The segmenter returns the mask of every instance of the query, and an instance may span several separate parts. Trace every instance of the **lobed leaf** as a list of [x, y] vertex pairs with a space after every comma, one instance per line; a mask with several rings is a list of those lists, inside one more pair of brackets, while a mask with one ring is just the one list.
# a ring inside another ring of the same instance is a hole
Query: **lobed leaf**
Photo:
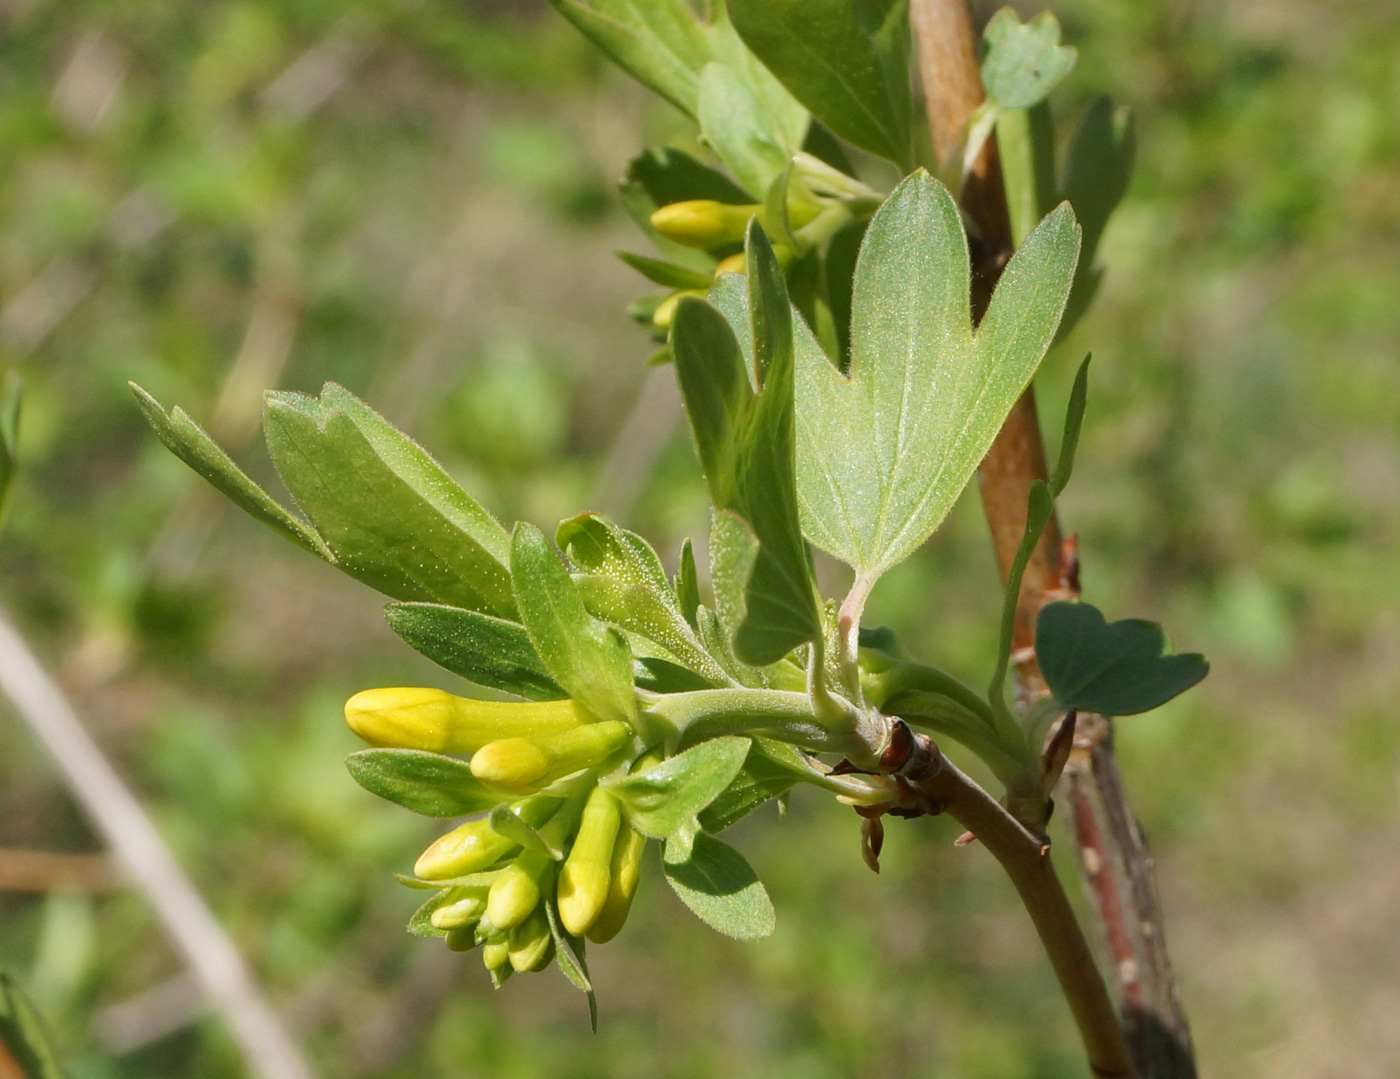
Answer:
[[1061, 45], [1061, 27], [1053, 14], [1045, 12], [1023, 24], [1014, 10], [1008, 7], [999, 10], [988, 23], [983, 34], [985, 52], [981, 67], [982, 80], [989, 101], [1000, 109], [1023, 109], [1043, 101], [1053, 89], [1073, 69], [1078, 53], [1073, 47]]
[[1054, 696], [1063, 707], [1117, 716], [1141, 713], [1161, 705], [1202, 680], [1209, 672], [1209, 664], [1201, 654], [1169, 654], [1166, 637], [1159, 624], [1134, 618], [1108, 624], [1099, 609], [1085, 603], [1054, 602], [1042, 607], [1037, 619], [1035, 650], [1040, 669]]

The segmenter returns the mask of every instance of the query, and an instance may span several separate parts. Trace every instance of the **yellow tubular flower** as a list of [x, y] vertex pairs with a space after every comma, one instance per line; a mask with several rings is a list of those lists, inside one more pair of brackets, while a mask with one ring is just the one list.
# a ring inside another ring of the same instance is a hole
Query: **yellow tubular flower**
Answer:
[[489, 742], [508, 737], [534, 737], [554, 734], [597, 721], [596, 717], [572, 700], [537, 702], [492, 702], [459, 697], [444, 691], [430, 688], [387, 688], [362, 691], [346, 701], [345, 720], [352, 730], [369, 744], [378, 747], [418, 749], [442, 753], [473, 753]]
[[499, 976], [507, 976], [511, 973], [508, 940], [502, 935], [497, 939], [491, 939], [486, 942], [482, 951], [482, 958], [487, 970]]
[[598, 944], [606, 943], [616, 936], [625, 923], [640, 879], [641, 865], [647, 839], [623, 821], [613, 847], [608, 895], [600, 913], [587, 933], [588, 939]]
[[746, 274], [746, 257], [744, 253], [740, 252], [721, 260], [715, 267], [714, 275], [717, 279], [723, 273]]
[[602, 721], [581, 726], [555, 734], [530, 739], [518, 738], [501, 739], [485, 746], [472, 756], [470, 766], [473, 774], [485, 784], [522, 793], [537, 788], [578, 770], [601, 762], [625, 743], [631, 734], [631, 728], [621, 721]]
[[686, 246], [701, 248], [711, 248], [742, 241], [749, 218], [762, 208], [757, 204], [733, 205], [705, 199], [678, 202], [663, 206], [654, 211], [650, 219], [652, 227], [665, 238]]
[[474, 924], [485, 910], [488, 889], [484, 886], [474, 888], [456, 888], [444, 903], [431, 913], [430, 922], [435, 928], [450, 930]]
[[[414, 867], [415, 875], [425, 880], [447, 880], [483, 871], [516, 848], [515, 842], [501, 836], [492, 829], [487, 819], [478, 819], [463, 824], [440, 838], [422, 853]], [[538, 827], [550, 818], [562, 803], [562, 799], [546, 796], [523, 799], [512, 807], [519, 817], [533, 827]]]
[[702, 290], [681, 290], [671, 294], [659, 304], [652, 314], [652, 323], [661, 329], [668, 329], [673, 321], [676, 308], [680, 300], [686, 296], [693, 296], [702, 298], [707, 294]]
[[553, 957], [554, 946], [544, 905], [540, 903], [525, 921], [511, 929], [508, 935], [508, 956], [511, 967], [517, 972], [524, 973], [544, 969]]
[[584, 808], [578, 834], [559, 874], [557, 897], [560, 920], [569, 933], [581, 935], [588, 931], [598, 919], [608, 897], [613, 850], [621, 822], [621, 814], [616, 798], [603, 789], [594, 787]]
[[522, 923], [538, 905], [541, 897], [543, 880], [552, 866], [552, 860], [542, 851], [526, 850], [492, 882], [488, 897], [485, 918], [495, 930], [506, 931]]

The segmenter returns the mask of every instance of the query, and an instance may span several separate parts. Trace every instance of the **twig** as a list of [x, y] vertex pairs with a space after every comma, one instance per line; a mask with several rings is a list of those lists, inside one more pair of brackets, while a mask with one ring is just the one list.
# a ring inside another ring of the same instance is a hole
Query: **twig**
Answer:
[[121, 883], [121, 877], [111, 858], [105, 854], [72, 854], [0, 847], [0, 892], [43, 893], [53, 891], [70, 890], [84, 892], [110, 891]]
[[949, 814], [968, 830], [993, 854], [1011, 879], [1037, 931], [1078, 1026], [1094, 1074], [1105, 1079], [1134, 1079], [1133, 1064], [1118, 1016], [1093, 957], [1092, 951], [1051, 862], [1049, 840], [1031, 833], [983, 789], [940, 754], [927, 735], [916, 734], [914, 754], [900, 772], [940, 810]]
[[236, 949], [193, 884], [186, 877], [144, 810], [87, 732], [57, 686], [47, 676], [21, 636], [0, 613], [0, 687], [49, 752], [75, 795], [155, 908], [172, 942], [183, 956], [213, 1007], [223, 1015], [252, 1072], [263, 1079], [310, 1079], [314, 1075], [267, 1001], [260, 993]]
[[[1131, 1033], [1135, 1064], [1141, 1079], [1194, 1079], [1195, 1070], [1189, 1032], [1167, 956], [1150, 861], [1125, 796], [1112, 748], [1110, 720], [1081, 714], [1077, 748], [1064, 772], [1071, 802], [1091, 816], [1096, 826], [1091, 835], [1075, 823], [1091, 819], [1070, 813], [1081, 873], [1095, 904], [1099, 934], [1113, 958], [1124, 1023]], [[967, 0], [911, 0], [911, 23], [916, 36], [932, 139], [940, 157], [946, 157], [960, 140], [970, 114], [984, 99]], [[981, 494], [1003, 580], [1023, 534], [1030, 483], [1048, 478], [1033, 391], [1028, 389], [1008, 418], [980, 470]], [[995, 140], [989, 139], [973, 172], [980, 182], [963, 186], [962, 203], [985, 246], [974, 255], [974, 314], [984, 309], [1011, 248], [1004, 192], [995, 160]], [[1059, 523], [1054, 516], [1024, 575], [1013, 636], [1019, 695], [1030, 700], [1046, 692], [1033, 653], [1035, 617], [1043, 603], [1066, 588]], [[1088, 873], [1091, 862], [1100, 870]]]

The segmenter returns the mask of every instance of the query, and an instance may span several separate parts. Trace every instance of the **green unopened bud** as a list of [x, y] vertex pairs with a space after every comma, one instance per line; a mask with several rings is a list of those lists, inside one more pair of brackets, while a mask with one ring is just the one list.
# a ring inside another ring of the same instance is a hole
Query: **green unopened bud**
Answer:
[[[422, 853], [414, 867], [415, 874], [425, 880], [447, 880], [483, 871], [516, 848], [514, 841], [501, 836], [492, 829], [487, 818], [464, 823], [440, 838]], [[561, 799], [548, 796], [539, 796], [521, 800], [511, 808], [522, 820], [534, 827], [539, 827], [552, 816], [562, 803]]]
[[430, 916], [430, 923], [438, 929], [451, 930], [475, 924], [485, 910], [488, 889], [482, 886], [471, 888], [455, 888], [444, 903], [436, 908]]
[[547, 784], [581, 769], [600, 763], [625, 743], [631, 734], [631, 728], [621, 721], [606, 721], [588, 724], [555, 734], [531, 739], [515, 738], [498, 740], [485, 746], [471, 757], [471, 772], [484, 783], [503, 789], [524, 792]]
[[640, 878], [642, 860], [647, 839], [623, 821], [614, 844], [610, 869], [610, 882], [607, 898], [599, 915], [587, 933], [588, 939], [600, 945], [614, 938], [625, 924]]
[[544, 969], [553, 957], [554, 945], [544, 905], [540, 903], [526, 920], [510, 930], [508, 937], [508, 954], [511, 967], [517, 972], [523, 973]]
[[731, 205], [708, 199], [681, 201], [663, 206], [654, 211], [650, 219], [653, 228], [666, 239], [687, 246], [707, 249], [741, 241], [750, 218], [761, 209], [757, 204]]
[[557, 896], [560, 919], [566, 929], [574, 935], [583, 935], [594, 925], [602, 911], [609, 893], [613, 850], [621, 822], [620, 810], [616, 798], [602, 788], [594, 788], [584, 808], [578, 834], [559, 874]]
[[545, 877], [549, 875], [553, 863], [546, 853], [536, 850], [526, 850], [491, 883], [485, 917], [496, 930], [507, 931], [523, 922], [539, 904]]
[[488, 743], [502, 738], [546, 736], [595, 722], [597, 718], [572, 700], [533, 702], [491, 702], [459, 697], [441, 690], [426, 688], [386, 688], [361, 691], [345, 704], [345, 719], [352, 730], [369, 744], [380, 747], [420, 749], [440, 753], [473, 753]]
[[467, 925], [449, 930], [444, 937], [444, 942], [449, 949], [456, 952], [468, 952], [480, 944], [474, 925]]

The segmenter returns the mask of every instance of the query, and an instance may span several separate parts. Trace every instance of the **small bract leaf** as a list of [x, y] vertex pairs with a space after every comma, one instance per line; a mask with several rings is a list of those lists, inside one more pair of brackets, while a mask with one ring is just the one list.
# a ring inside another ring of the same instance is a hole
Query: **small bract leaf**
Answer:
[[599, 718], [630, 723], [636, 715], [631, 651], [621, 631], [589, 615], [579, 588], [539, 529], [522, 522], [515, 529], [510, 561], [520, 615], [536, 651], [552, 678], [573, 698]]
[[1058, 83], [1073, 69], [1078, 53], [1073, 47], [1061, 45], [1061, 28], [1056, 18], [1048, 11], [1023, 24], [1012, 8], [1003, 8], [994, 15], [984, 30], [985, 55], [982, 64], [982, 80], [989, 100], [1002, 109], [1026, 108], [1044, 100]]
[[712, 280], [712, 274], [669, 262], [623, 251], [616, 252], [619, 259], [653, 282], [671, 289], [706, 289]]
[[1168, 654], [1168, 642], [1159, 624], [1139, 619], [1127, 619], [1108, 624], [1098, 609], [1086, 603], [1054, 602], [1042, 607], [1037, 620], [1035, 650], [1040, 669], [1056, 700], [1065, 707], [1111, 715], [1130, 715], [1154, 709], [1204, 679], [1210, 666], [1201, 654]]
[[696, 816], [728, 787], [740, 770], [750, 749], [749, 738], [730, 736], [707, 741], [650, 766], [603, 784], [622, 804], [627, 822], [637, 831], [652, 838], [666, 839], [685, 828], [694, 828]]
[[449, 671], [478, 684], [535, 700], [558, 700], [568, 695], [550, 678], [523, 625], [465, 609], [438, 604], [398, 603], [386, 606], [384, 615], [391, 628], [410, 646]]
[[775, 924], [775, 914], [770, 898], [751, 867], [737, 850], [702, 831], [693, 837], [687, 853], [685, 842], [676, 837], [667, 841], [663, 863], [666, 878], [680, 899], [704, 922], [723, 934], [739, 940], [758, 940], [771, 934]]
[[907, 0], [729, 0], [729, 13], [736, 30], [757, 57], [817, 119], [837, 135], [855, 145], [905, 166], [911, 155], [911, 101], [909, 75]]
[[350, 754], [346, 759], [346, 766], [355, 781], [372, 793], [425, 816], [444, 818], [462, 816], [485, 811], [502, 802], [518, 796], [486, 787], [473, 774], [465, 762], [449, 757], [420, 750], [398, 749], [369, 749]]

